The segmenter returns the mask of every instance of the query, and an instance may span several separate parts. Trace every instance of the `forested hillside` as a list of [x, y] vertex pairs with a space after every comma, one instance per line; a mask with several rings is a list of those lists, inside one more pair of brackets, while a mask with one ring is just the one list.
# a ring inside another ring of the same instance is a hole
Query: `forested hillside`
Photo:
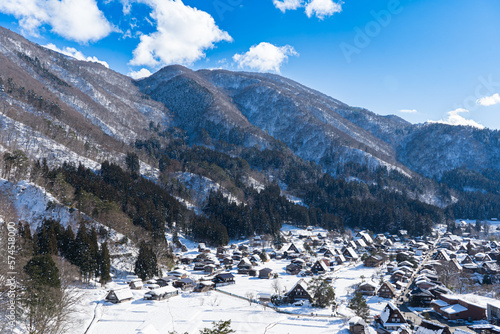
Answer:
[[[75, 60], [30, 42], [0, 27], [0, 131], [1, 177], [12, 183], [29, 180], [54, 195], [60, 203], [120, 232], [133, 240], [138, 231], [151, 240], [162, 243], [166, 232], [181, 232], [196, 240], [215, 245], [227, 243], [229, 239], [264, 233], [276, 237], [283, 221], [302, 226], [315, 225], [338, 231], [358, 227], [384, 232], [405, 229], [416, 235], [428, 234], [432, 224], [449, 222], [456, 218], [484, 219], [499, 216], [498, 167], [498, 131], [440, 124], [411, 124], [395, 116], [380, 116], [362, 108], [355, 108], [279, 75], [217, 70], [193, 71], [181, 66], [168, 66], [146, 79], [135, 81], [96, 63]], [[41, 220], [32, 224], [41, 227]]]

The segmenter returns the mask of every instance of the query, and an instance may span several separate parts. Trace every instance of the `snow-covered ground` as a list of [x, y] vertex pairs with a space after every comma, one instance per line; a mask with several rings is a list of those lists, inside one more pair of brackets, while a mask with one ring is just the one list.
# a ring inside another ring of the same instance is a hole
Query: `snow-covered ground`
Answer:
[[[115, 305], [103, 301], [107, 290], [97, 288], [84, 291], [84, 298], [80, 307], [82, 311], [75, 316], [82, 329], [91, 325], [87, 334], [166, 333], [170, 331], [196, 333], [201, 329], [212, 326], [212, 321], [231, 320], [231, 327], [238, 333], [303, 333], [307, 331], [313, 333], [348, 333], [347, 319], [355, 314], [346, 307], [357, 284], [366, 281], [378, 282], [381, 268], [366, 268], [360, 263], [336, 266], [334, 271], [328, 274], [331, 278], [336, 294], [336, 301], [339, 305], [337, 314], [330, 308], [314, 308], [306, 305], [302, 306], [284, 305], [279, 308], [283, 313], [262, 305], [245, 300], [250, 294], [256, 297], [260, 294], [275, 294], [273, 282], [278, 281], [281, 292], [289, 291], [301, 278], [308, 282], [311, 278], [287, 274], [285, 268], [289, 261], [272, 259], [259, 267], [269, 267], [280, 276], [276, 279], [263, 279], [237, 274], [235, 268], [231, 271], [235, 276], [236, 284], [219, 287], [222, 292], [214, 291], [205, 293], [183, 292], [179, 295], [163, 301], [147, 301], [142, 298], [146, 290], [133, 291], [134, 300]], [[379, 314], [389, 300], [374, 296], [367, 299], [371, 315]], [[309, 231], [288, 225], [283, 225], [283, 232], [290, 232], [298, 239], [298, 235], [311, 235], [325, 230]], [[197, 244], [179, 236], [181, 241], [189, 250], [183, 254], [193, 256], [198, 253], [196, 249]], [[189, 266], [185, 266], [192, 278], [199, 279], [205, 275], [201, 272], [192, 271]], [[249, 243], [244, 241], [232, 241], [231, 243]], [[81, 329], [77, 334], [85, 332]]]
[[[94, 308], [97, 315], [87, 334], [110, 334], [167, 333], [174, 330], [179, 333], [198, 333], [201, 328], [212, 327], [212, 321], [231, 320], [231, 328], [238, 333], [302, 333], [306, 330], [312, 333], [348, 333], [346, 323], [340, 318], [328, 318], [297, 316], [278, 313], [273, 310], [254, 303], [250, 306], [249, 302], [214, 291], [207, 293], [185, 293], [163, 301], [146, 301], [141, 298], [144, 291], [136, 291], [132, 302], [114, 305], [107, 303], [101, 303], [96, 307], [92, 299], [99, 296], [89, 291], [87, 301], [86, 314], [82, 313], [82, 317], [79, 322], [82, 326], [82, 330], [74, 333], [84, 333], [85, 323], [94, 316]], [[106, 291], [102, 291], [100, 298], [104, 297]]]
[[[302, 333], [306, 330], [312, 333], [348, 333], [346, 320], [354, 314], [346, 307], [356, 285], [363, 280], [377, 282], [380, 268], [366, 268], [361, 263], [338, 266], [329, 274], [336, 293], [336, 301], [339, 305], [338, 314], [330, 308], [321, 309], [308, 306], [285, 305], [280, 307], [281, 311], [294, 314], [283, 313], [256, 303], [251, 304], [244, 298], [251, 293], [255, 296], [262, 293], [267, 294], [275, 293], [273, 286], [274, 279], [262, 279], [236, 274], [236, 269], [231, 270], [235, 275], [236, 284], [219, 288], [224, 292], [214, 291], [206, 293], [183, 292], [179, 295], [163, 301], [147, 301], [142, 298], [147, 290], [133, 291], [134, 300], [115, 305], [104, 301], [108, 290], [97, 286], [84, 288], [80, 287], [75, 290], [82, 297], [75, 311], [69, 333], [80, 334], [132, 334], [141, 333], [145, 334], [166, 333], [170, 331], [196, 333], [201, 329], [212, 326], [212, 322], [231, 319], [232, 323], [231, 327], [238, 333]], [[34, 229], [43, 218], [53, 218], [60, 221], [65, 225], [76, 225], [79, 216], [76, 210], [71, 210], [59, 204], [55, 198], [41, 188], [29, 182], [12, 183], [5, 180], [0, 180], [0, 189], [9, 195], [21, 218], [32, 222]], [[132, 271], [137, 249], [128, 243], [122, 244], [115, 242], [109, 251], [113, 255], [112, 272], [116, 274], [114, 284], [123, 284], [123, 277]], [[308, 281], [312, 278], [286, 274], [285, 268], [289, 261], [274, 259], [260, 265], [261, 268], [268, 267], [279, 275], [278, 281], [282, 293], [288, 291], [301, 279]], [[282, 229], [298, 246], [302, 246], [304, 236], [309, 236], [326, 233], [323, 229], [306, 230], [285, 224]], [[372, 315], [378, 314], [387, 301], [374, 296], [367, 300]], [[189, 249], [182, 254], [195, 257], [198, 253], [197, 244], [179, 235], [180, 241]], [[205, 275], [200, 272], [193, 271], [191, 266], [187, 266], [190, 276], [195, 280]], [[110, 229], [109, 233], [112, 241], [118, 241], [124, 236]], [[249, 240], [232, 240], [230, 244], [249, 244]], [[167, 233], [166, 237], [171, 240], [172, 236]]]

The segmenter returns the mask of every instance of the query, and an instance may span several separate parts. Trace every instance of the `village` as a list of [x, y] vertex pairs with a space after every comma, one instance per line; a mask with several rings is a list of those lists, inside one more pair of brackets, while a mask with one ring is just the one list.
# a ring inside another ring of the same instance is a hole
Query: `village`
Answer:
[[[253, 311], [244, 311], [254, 315], [257, 306], [263, 324], [268, 317], [290, 321], [284, 332], [301, 332], [298, 326], [306, 321], [321, 323], [321, 333], [385, 333], [428, 334], [500, 333], [500, 300], [496, 299], [495, 288], [500, 273], [499, 258], [500, 245], [492, 232], [486, 240], [470, 233], [470, 223], [458, 222], [455, 233], [446, 232], [446, 226], [437, 226], [432, 237], [409, 237], [404, 229], [393, 235], [387, 233], [374, 235], [368, 231], [357, 231], [344, 235], [310, 227], [302, 229], [285, 224], [282, 230], [282, 244], [277, 247], [267, 236], [257, 236], [245, 241], [231, 243], [227, 247], [211, 248], [187, 241], [177, 251], [178, 264], [164, 275], [144, 281], [136, 276], [115, 277], [114, 282], [107, 285], [101, 320], [90, 323], [88, 333], [101, 333], [106, 327], [105, 314], [114, 314], [112, 308], [134, 302], [138, 307], [167, 302], [170, 314], [165, 321], [172, 321], [171, 328], [195, 328], [175, 323], [177, 317], [171, 314], [177, 305], [191, 303], [189, 312], [195, 313], [197, 308], [216, 312], [226, 319], [232, 319], [237, 333], [257, 331], [240, 324], [242, 315], [231, 315], [235, 310], [221, 308], [221, 302], [243, 308], [253, 307]], [[335, 293], [333, 298], [319, 306], [318, 293], [311, 282], [325, 282]], [[267, 333], [279, 332], [279, 320], [264, 327]], [[143, 333], [156, 333], [153, 326], [142, 325]], [[197, 306], [192, 303], [197, 295], [201, 301]], [[297, 322], [294, 331], [291, 322]]]

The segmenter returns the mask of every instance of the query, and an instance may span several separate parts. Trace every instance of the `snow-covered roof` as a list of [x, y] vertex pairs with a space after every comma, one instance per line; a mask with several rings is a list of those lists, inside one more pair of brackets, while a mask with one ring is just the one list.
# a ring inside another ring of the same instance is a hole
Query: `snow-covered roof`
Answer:
[[354, 316], [356, 317], [352, 317], [349, 321], [349, 324], [350, 326], [355, 325], [361, 325], [366, 326], [366, 322], [360, 317], [358, 316]]
[[153, 295], [162, 295], [168, 293], [174, 293], [178, 290], [177, 289], [171, 286], [163, 286], [165, 287], [158, 288], [147, 292], [146, 294]]
[[366, 247], [366, 244], [363, 239], [359, 239], [355, 241], [359, 244], [360, 247]]
[[443, 329], [439, 329], [435, 330], [422, 327], [418, 327], [415, 333], [416, 334], [442, 334], [444, 330]]
[[406, 266], [403, 266], [399, 267], [399, 271], [400, 270], [407, 272], [413, 272], [413, 268]]
[[389, 319], [392, 310], [398, 310], [396, 306], [391, 302], [389, 302], [383, 310], [380, 315], [381, 322], [382, 321], [385, 325]]
[[365, 231], [362, 231], [358, 233], [359, 238], [360, 237], [362, 237], [367, 241], [365, 242], [372, 243], [373, 243], [373, 240], [369, 234]]
[[352, 247], [347, 247], [345, 251], [346, 252], [350, 255], [349, 256], [355, 259], [359, 258], [358, 257], [357, 253], [356, 253]]
[[441, 308], [442, 311], [448, 314], [454, 314], [469, 310], [467, 308], [459, 304], [453, 304], [455, 305], [450, 305], [444, 308]]
[[358, 288], [359, 289], [364, 290], [368, 289], [375, 290], [377, 289], [377, 285], [374, 284], [370, 282], [364, 282], [366, 283], [361, 283]]
[[399, 263], [398, 266], [402, 267], [406, 266], [412, 268], [413, 266], [413, 264], [409, 261], [403, 261]]
[[472, 305], [486, 309], [488, 303], [492, 303], [494, 304], [498, 303], [498, 300], [492, 298], [480, 296], [475, 294], [447, 294], [442, 296], [448, 299], [459, 300], [459, 299], [471, 305]]
[[441, 307], [445, 307], [449, 305], [449, 304], [444, 301], [440, 299], [438, 299], [433, 301], [432, 302], [432, 303], [438, 305], [441, 309]]
[[249, 259], [247, 258], [243, 258], [238, 265], [251, 265], [251, 263]]
[[383, 310], [380, 315], [380, 318], [383, 323], [386, 323], [388, 321], [390, 314], [390, 309], [386, 306]]
[[118, 300], [121, 301], [129, 299], [133, 299], [133, 297], [132, 292], [128, 286], [124, 287], [121, 287], [111, 290], [110, 293], [113, 292]]
[[168, 273], [168, 275], [180, 277], [181, 276], [186, 275], [189, 273], [186, 271], [181, 269], [177, 269], [177, 270], [172, 271]]

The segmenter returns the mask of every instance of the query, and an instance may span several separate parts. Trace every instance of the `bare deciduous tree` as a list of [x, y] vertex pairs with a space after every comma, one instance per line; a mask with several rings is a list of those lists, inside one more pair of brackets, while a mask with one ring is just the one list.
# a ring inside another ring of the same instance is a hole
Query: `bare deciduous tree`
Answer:
[[245, 294], [245, 296], [248, 300], [250, 305], [252, 305], [253, 300], [254, 302], [255, 297], [255, 293], [252, 291], [247, 291]]
[[271, 286], [275, 294], [279, 295], [280, 297], [282, 294], [283, 289], [282, 287], [281, 280], [279, 279], [275, 279], [271, 282]]
[[33, 302], [32, 296], [27, 296], [28, 291], [24, 290], [22, 294], [21, 301], [25, 306], [24, 312], [19, 320], [25, 328], [28, 334], [34, 334], [40, 333], [49, 334], [62, 334], [72, 332], [74, 324], [72, 321], [72, 315], [75, 311], [75, 306], [80, 302], [80, 296], [76, 289], [68, 284], [65, 284], [59, 289], [50, 288], [43, 292], [44, 295], [40, 302]]

